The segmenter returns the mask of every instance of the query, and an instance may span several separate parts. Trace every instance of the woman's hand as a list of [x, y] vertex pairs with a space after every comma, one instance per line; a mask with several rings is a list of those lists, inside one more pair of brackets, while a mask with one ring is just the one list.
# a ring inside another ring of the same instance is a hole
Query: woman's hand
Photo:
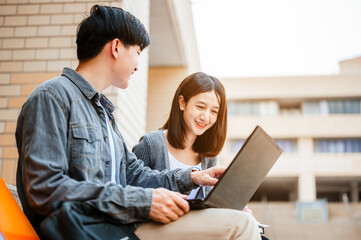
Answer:
[[194, 184], [204, 186], [213, 186], [217, 183], [220, 176], [222, 175], [226, 168], [220, 167], [214, 167], [201, 171], [194, 171], [191, 173], [191, 177]]

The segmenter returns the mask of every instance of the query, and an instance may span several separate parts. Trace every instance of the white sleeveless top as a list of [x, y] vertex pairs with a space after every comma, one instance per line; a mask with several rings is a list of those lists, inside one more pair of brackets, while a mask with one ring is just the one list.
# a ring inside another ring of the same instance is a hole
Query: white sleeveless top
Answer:
[[[195, 167], [199, 169], [200, 170], [202, 170], [201, 165], [201, 163], [200, 163], [195, 166], [185, 164], [179, 161], [169, 152], [168, 151], [169, 158], [170, 170], [172, 170], [178, 168], [187, 169], [185, 168]], [[190, 194], [188, 196], [189, 199], [194, 199], [199, 189], [199, 187], [197, 188], [192, 190]]]

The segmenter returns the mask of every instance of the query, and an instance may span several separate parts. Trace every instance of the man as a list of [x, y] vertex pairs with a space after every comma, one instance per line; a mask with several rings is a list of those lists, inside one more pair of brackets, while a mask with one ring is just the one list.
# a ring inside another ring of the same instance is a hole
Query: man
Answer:
[[[129, 78], [137, 69], [139, 56], [142, 50], [150, 44], [149, 37], [143, 25], [133, 15], [119, 8], [105, 7], [95, 5], [91, 10], [90, 16], [83, 20], [77, 30], [77, 52], [79, 64], [76, 70], [64, 68], [62, 75], [38, 86], [25, 103], [18, 119], [16, 137], [19, 154], [17, 177], [17, 184], [24, 211], [38, 233], [43, 238], [55, 239], [68, 238], [78, 239], [82, 238], [119, 239], [119, 235], [136, 238], [133, 232], [142, 239], [163, 238], [167, 239], [188, 238], [183, 232], [197, 238], [201, 237], [209, 239], [208, 235], [219, 239], [216, 234], [243, 239], [259, 239], [257, 224], [247, 213], [238, 211], [213, 209], [188, 213], [189, 207], [184, 195], [177, 192], [186, 192], [200, 185], [214, 185], [225, 169], [216, 167], [203, 171], [193, 171], [189, 169], [158, 172], [145, 167], [127, 148], [114, 120], [113, 113], [113, 104], [101, 93], [111, 85], [124, 89], [128, 87]], [[240, 221], [234, 226], [229, 225], [236, 220]], [[187, 228], [187, 224], [198, 228]], [[167, 223], [171, 224], [154, 224], [154, 222]]]

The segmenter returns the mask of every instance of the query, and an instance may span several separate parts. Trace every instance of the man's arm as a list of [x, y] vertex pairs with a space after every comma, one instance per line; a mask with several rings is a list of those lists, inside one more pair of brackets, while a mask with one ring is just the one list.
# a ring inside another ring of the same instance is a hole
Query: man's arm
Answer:
[[113, 217], [123, 223], [129, 223], [139, 221], [144, 221], [148, 219], [151, 206], [153, 190], [130, 186], [122, 187], [121, 185], [108, 182], [103, 184], [99, 181], [79, 181], [69, 176], [71, 169], [69, 159], [67, 155], [68, 144], [67, 139], [70, 133], [68, 120], [69, 118], [69, 113], [66, 109], [66, 105], [62, 104], [60, 98], [45, 90], [40, 90], [24, 107], [19, 120], [19, 131], [17, 131], [17, 141], [19, 141], [21, 168], [23, 182], [26, 199], [32, 209], [38, 214], [43, 215], [47, 215], [51, 212], [56, 201], [75, 201], [86, 202], [103, 212]]

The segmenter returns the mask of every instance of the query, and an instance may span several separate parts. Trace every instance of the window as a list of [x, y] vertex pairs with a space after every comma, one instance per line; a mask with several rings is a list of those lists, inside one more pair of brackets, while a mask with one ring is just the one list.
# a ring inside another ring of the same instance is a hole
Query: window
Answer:
[[361, 152], [361, 139], [315, 139], [314, 142], [314, 148], [315, 152], [328, 153], [346, 153]]
[[[282, 149], [284, 153], [292, 153], [297, 152], [297, 140], [295, 139], [275, 139], [275, 140], [279, 145]], [[232, 140], [231, 143], [231, 153], [234, 154], [238, 153], [238, 152], [242, 147], [245, 142], [245, 140], [241, 140], [239, 139], [237, 140]]]
[[285, 153], [293, 153], [297, 152], [297, 140], [295, 139], [278, 139], [274, 140], [276, 141], [283, 151]]
[[328, 101], [329, 113], [332, 114], [340, 114], [344, 113], [355, 114], [353, 113], [359, 114], [360, 112], [360, 101], [358, 100], [352, 100], [338, 101], [334, 100], [336, 101]]
[[303, 106], [303, 110], [304, 114], [321, 114], [325, 115], [330, 114], [360, 114], [361, 112], [360, 104], [360, 100], [323, 100], [321, 101], [308, 101], [304, 102]]
[[280, 115], [287, 116], [294, 116], [301, 115], [301, 107], [302, 103], [300, 99], [280, 99], [279, 98], [278, 103], [279, 101]]
[[238, 153], [238, 152], [242, 147], [245, 141], [246, 140], [232, 140], [231, 143], [231, 153], [234, 154]]
[[276, 101], [261, 101], [247, 102], [243, 102], [229, 101], [228, 104], [228, 113], [231, 115], [278, 115], [279, 113], [279, 107]]

